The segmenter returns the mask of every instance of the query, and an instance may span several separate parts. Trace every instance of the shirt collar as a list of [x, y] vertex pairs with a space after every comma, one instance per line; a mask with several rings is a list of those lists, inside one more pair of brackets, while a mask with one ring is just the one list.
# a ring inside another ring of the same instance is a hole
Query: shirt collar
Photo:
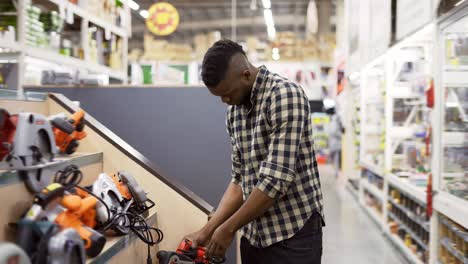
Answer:
[[266, 66], [263, 65], [259, 67], [259, 71], [256, 77], [255, 83], [254, 84], [252, 88], [250, 99], [252, 106], [255, 104], [257, 95], [259, 91], [263, 85], [267, 78], [267, 76], [269, 72], [266, 67]]

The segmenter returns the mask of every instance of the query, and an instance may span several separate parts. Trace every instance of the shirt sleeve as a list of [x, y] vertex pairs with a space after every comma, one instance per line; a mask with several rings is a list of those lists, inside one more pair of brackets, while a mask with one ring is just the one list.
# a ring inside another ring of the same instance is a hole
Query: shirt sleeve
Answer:
[[240, 152], [237, 146], [235, 138], [232, 131], [233, 131], [230, 112], [228, 112], [226, 120], [226, 124], [227, 130], [228, 133], [230, 138], [232, 149], [231, 158], [232, 164], [231, 175], [232, 179], [231, 182], [235, 184], [239, 185], [241, 181], [240, 168], [241, 170], [240, 153]]
[[296, 173], [295, 169], [305, 122], [309, 114], [308, 102], [300, 87], [292, 86], [295, 84], [285, 84], [285, 86], [273, 88], [272, 92], [271, 101], [267, 110], [271, 128], [270, 140], [268, 148], [268, 154], [266, 160], [262, 161], [259, 170], [259, 181], [256, 186], [271, 198], [276, 199], [286, 194], [292, 182], [294, 182]]

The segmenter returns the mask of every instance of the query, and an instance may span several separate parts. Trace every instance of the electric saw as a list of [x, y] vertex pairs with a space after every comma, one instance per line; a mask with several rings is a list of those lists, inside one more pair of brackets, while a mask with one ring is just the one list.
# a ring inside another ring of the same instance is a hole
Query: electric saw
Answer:
[[4, 109], [0, 109], [0, 169], [5, 170], [17, 170], [22, 178], [24, 178], [26, 185], [31, 192], [39, 192], [50, 183], [50, 178], [52, 174], [47, 168], [53, 165], [52, 160], [58, 151], [55, 142], [55, 138], [49, 121], [43, 115], [32, 113], [20, 113], [16, 115], [11, 115]]

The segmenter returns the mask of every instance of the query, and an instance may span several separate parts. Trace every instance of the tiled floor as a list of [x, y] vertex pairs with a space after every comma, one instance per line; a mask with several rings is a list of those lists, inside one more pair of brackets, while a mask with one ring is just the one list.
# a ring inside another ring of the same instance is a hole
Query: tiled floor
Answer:
[[336, 179], [332, 170], [329, 166], [320, 167], [320, 176], [322, 183], [322, 188], [324, 195], [325, 218], [327, 226], [324, 229], [324, 239], [323, 243], [324, 249], [322, 263], [327, 264], [339, 264], [343, 263], [356, 264], [394, 264], [407, 263], [405, 260], [383, 235], [376, 225], [363, 210], [359, 205], [357, 201], [345, 187], [344, 180], [340, 178]]

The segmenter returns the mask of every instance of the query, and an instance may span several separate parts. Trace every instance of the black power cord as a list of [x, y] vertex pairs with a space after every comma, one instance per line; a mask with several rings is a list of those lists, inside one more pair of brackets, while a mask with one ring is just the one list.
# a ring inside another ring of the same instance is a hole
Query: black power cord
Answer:
[[[139, 239], [147, 245], [148, 252], [147, 263], [152, 263], [151, 252], [150, 247], [155, 245], [159, 243], [163, 240], [164, 236], [163, 232], [160, 229], [148, 226], [146, 220], [140, 215], [129, 212], [123, 213], [118, 213], [114, 215], [107, 225], [102, 228], [104, 231], [112, 227], [116, 223], [118, 223], [123, 217], [126, 222], [127, 218], [129, 221], [128, 225], [125, 225], [125, 227], [130, 229]], [[156, 232], [156, 240], [153, 235], [152, 231]]]
[[[61, 170], [60, 170], [55, 174], [54, 181], [60, 184], [70, 191], [74, 188], [77, 188], [86, 192], [100, 201], [105, 206], [108, 217], [108, 221], [102, 225], [99, 231], [103, 233], [120, 221], [122, 217], [125, 219], [125, 227], [130, 229], [141, 241], [147, 244], [148, 252], [147, 263], [152, 263], [150, 247], [159, 243], [163, 240], [164, 236], [163, 232], [160, 229], [148, 226], [146, 220], [139, 214], [131, 212], [126, 212], [116, 213], [111, 219], [111, 210], [104, 200], [93, 193], [89, 190], [77, 185], [83, 180], [83, 174], [76, 165], [70, 165]], [[148, 209], [154, 206], [154, 202], [149, 200], [152, 205], [146, 209]], [[140, 212], [142, 208], [135, 208], [135, 211]], [[134, 203], [129, 209], [130, 210], [135, 205]], [[157, 235], [153, 237], [153, 231]], [[129, 222], [127, 225], [127, 218]]]
[[82, 173], [77, 166], [72, 164], [73, 165], [69, 165], [63, 169], [56, 172], [54, 179], [54, 182], [60, 183], [65, 189], [69, 190], [75, 187], [81, 182], [83, 178], [83, 174]]

